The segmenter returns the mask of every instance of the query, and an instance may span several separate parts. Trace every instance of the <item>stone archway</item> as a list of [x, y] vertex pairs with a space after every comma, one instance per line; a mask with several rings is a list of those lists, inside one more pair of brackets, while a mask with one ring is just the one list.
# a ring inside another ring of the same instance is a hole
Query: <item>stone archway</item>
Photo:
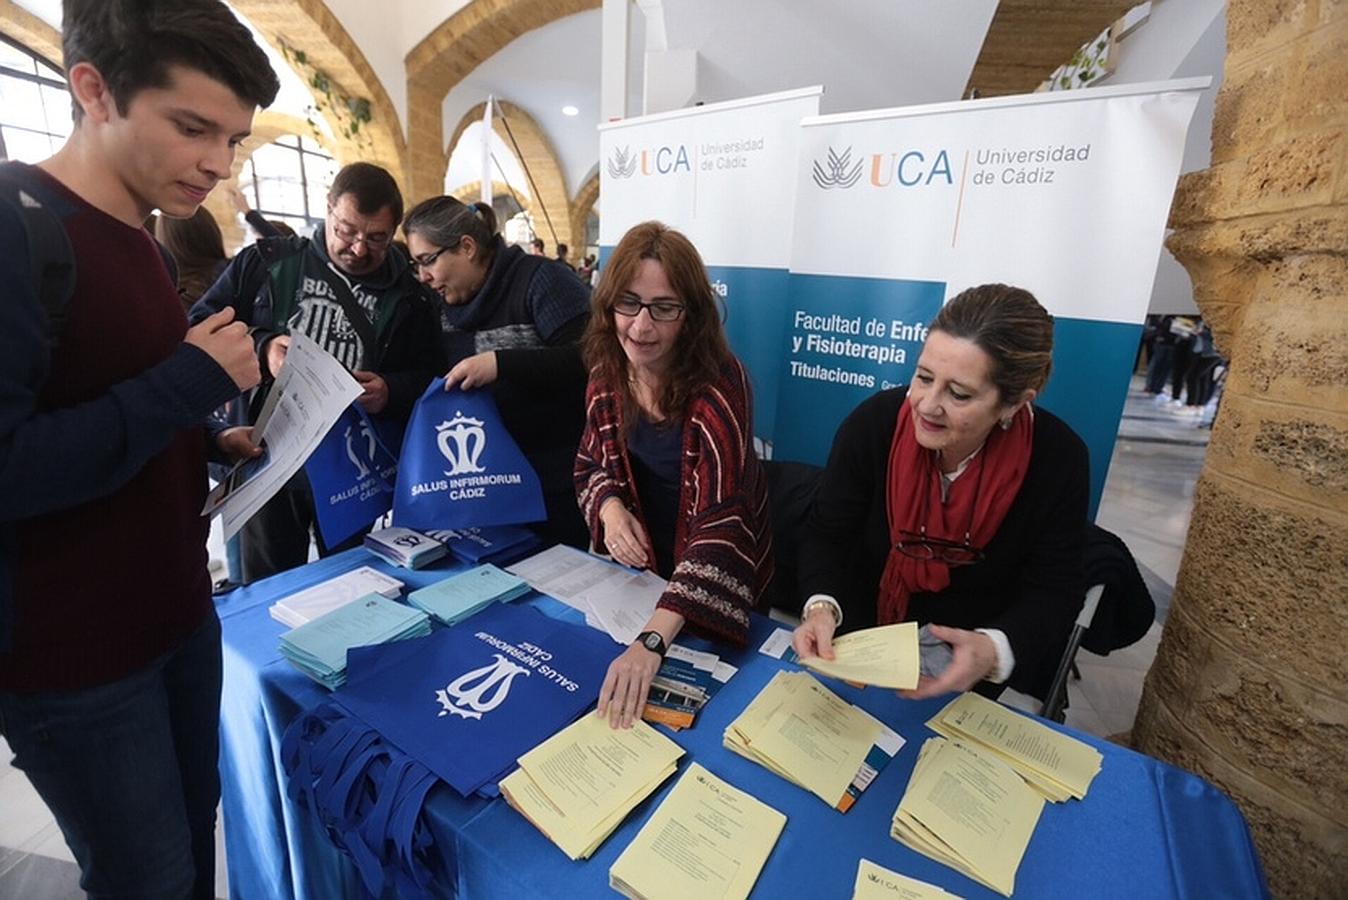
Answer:
[[[389, 169], [407, 196], [412, 196], [405, 163], [407, 149], [397, 112], [385, 89], [356, 43], [322, 0], [231, 0], [231, 6], [250, 21], [279, 52], [281, 35], [291, 48], [303, 51], [316, 67], [324, 71], [347, 95], [368, 99], [371, 109], [371, 121], [362, 129], [370, 143], [340, 138], [333, 150], [334, 157], [342, 164], [358, 161], [372, 162]], [[307, 82], [307, 73], [296, 70], [298, 75]]]
[[[528, 113], [508, 101], [496, 100], [498, 115], [493, 120], [493, 129], [509, 147], [512, 133], [517, 144], [520, 161], [532, 176], [529, 202], [524, 206], [534, 217], [536, 231], [551, 247], [559, 243], [574, 244], [573, 217], [562, 168], [550, 141], [536, 121]], [[444, 159], [447, 167], [449, 156], [467, 128], [483, 119], [485, 101], [470, 109], [459, 121], [448, 145]], [[500, 119], [508, 119], [509, 133]]]
[[439, 192], [447, 161], [444, 149], [442, 101], [452, 88], [479, 65], [520, 36], [552, 21], [600, 6], [600, 0], [474, 0], [444, 22], [413, 48], [406, 58], [408, 78], [408, 129], [407, 156], [413, 196], [427, 196]]
[[238, 247], [247, 240], [246, 228], [241, 225], [227, 192], [239, 188], [239, 177], [247, 161], [257, 149], [287, 135], [298, 135], [313, 139], [336, 158], [335, 148], [325, 136], [317, 135], [305, 120], [295, 116], [263, 110], [255, 116], [250, 136], [239, 145], [229, 179], [221, 183], [211, 193], [203, 205], [215, 218], [221, 229], [226, 248]]
[[581, 246], [585, 241], [587, 219], [594, 209], [599, 197], [600, 187], [600, 177], [597, 168], [595, 173], [580, 187], [572, 203], [571, 229], [576, 238], [577, 254], [581, 253]]
[[0, 0], [0, 32], [56, 66], [63, 68], [61, 38], [59, 31], [10, 0]]

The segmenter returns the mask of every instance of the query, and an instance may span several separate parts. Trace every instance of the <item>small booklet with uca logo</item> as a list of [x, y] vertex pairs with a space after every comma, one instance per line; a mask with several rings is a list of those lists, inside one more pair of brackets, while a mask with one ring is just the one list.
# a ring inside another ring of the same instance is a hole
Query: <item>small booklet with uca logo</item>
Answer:
[[786, 824], [786, 816], [694, 762], [610, 869], [610, 886], [625, 896], [642, 900], [659, 900], [690, 897], [747, 898]]
[[520, 768], [499, 783], [508, 802], [573, 860], [588, 858], [634, 808], [675, 771], [677, 760], [685, 751], [640, 719], [629, 729], [612, 729], [607, 718], [588, 713], [518, 759]]

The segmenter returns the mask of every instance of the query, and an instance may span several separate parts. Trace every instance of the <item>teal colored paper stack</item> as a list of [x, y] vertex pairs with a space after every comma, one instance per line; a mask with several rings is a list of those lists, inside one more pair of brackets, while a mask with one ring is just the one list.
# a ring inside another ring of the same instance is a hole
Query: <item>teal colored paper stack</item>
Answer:
[[408, 603], [424, 611], [446, 625], [453, 625], [473, 615], [494, 602], [508, 602], [530, 591], [529, 585], [525, 581], [490, 564], [484, 564], [413, 592], [408, 597]]
[[285, 658], [307, 675], [331, 690], [343, 685], [346, 678], [347, 651], [354, 647], [375, 645], [428, 635], [432, 631], [427, 613], [374, 594], [369, 594], [282, 635], [280, 651]]

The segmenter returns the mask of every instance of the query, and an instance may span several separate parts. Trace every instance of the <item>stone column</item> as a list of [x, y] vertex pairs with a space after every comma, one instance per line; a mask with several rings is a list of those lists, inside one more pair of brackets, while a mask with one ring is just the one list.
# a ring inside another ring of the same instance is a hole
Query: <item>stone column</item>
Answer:
[[1200, 309], [1232, 367], [1199, 486], [1173, 607], [1139, 709], [1132, 740], [1138, 749], [1198, 773], [1231, 794], [1250, 822], [1273, 892], [1280, 897], [1343, 897], [1348, 886], [1348, 133], [1348, 4], [1343, 0], [1230, 0], [1225, 78], [1217, 100], [1211, 168], [1183, 178], [1172, 210], [1170, 248], [1192, 276]]

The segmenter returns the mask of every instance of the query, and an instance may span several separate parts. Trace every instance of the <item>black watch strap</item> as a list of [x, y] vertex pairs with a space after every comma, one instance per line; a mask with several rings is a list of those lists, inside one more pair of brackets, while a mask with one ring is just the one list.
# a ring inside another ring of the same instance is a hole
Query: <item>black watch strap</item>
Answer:
[[655, 652], [662, 657], [667, 653], [668, 648], [662, 635], [655, 631], [644, 631], [637, 636], [636, 642], [647, 649]]

